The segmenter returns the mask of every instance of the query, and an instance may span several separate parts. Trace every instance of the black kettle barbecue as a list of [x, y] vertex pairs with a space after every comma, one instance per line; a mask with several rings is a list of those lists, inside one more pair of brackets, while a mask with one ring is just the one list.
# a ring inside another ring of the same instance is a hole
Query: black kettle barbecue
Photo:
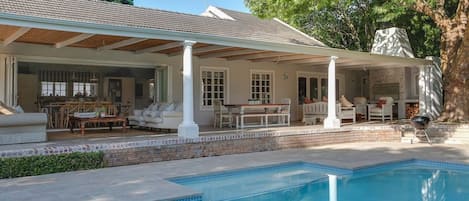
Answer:
[[431, 145], [432, 143], [426, 131], [426, 130], [428, 127], [430, 122], [430, 118], [425, 116], [415, 116], [411, 118], [411, 123], [415, 130], [414, 137], [415, 135], [416, 137], [418, 132], [422, 132], [424, 133], [429, 144]]

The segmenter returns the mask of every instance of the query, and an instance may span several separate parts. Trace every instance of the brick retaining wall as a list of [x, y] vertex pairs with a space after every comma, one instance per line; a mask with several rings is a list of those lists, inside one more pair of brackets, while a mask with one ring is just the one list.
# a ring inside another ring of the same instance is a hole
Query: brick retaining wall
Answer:
[[152, 162], [174, 160], [204, 157], [234, 154], [256, 152], [269, 151], [294, 148], [302, 148], [332, 144], [359, 142], [374, 142], [378, 141], [387, 142], [399, 142], [401, 138], [401, 132], [397, 129], [389, 129], [359, 130], [348, 130], [326, 131], [319, 132], [317, 131], [309, 131], [309, 133], [295, 134], [290, 133], [284, 134], [258, 135], [254, 133], [235, 136], [226, 136], [202, 137], [198, 140], [194, 140], [194, 142], [176, 143], [170, 143], [166, 145], [161, 145], [120, 149], [104, 150], [104, 157], [107, 166], [118, 166]]

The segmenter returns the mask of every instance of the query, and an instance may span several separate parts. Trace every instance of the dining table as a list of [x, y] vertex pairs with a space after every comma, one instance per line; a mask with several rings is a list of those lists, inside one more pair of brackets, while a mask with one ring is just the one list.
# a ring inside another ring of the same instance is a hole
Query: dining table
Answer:
[[[285, 125], [280, 123], [274, 124], [269, 124], [268, 118], [272, 116], [278, 116], [276, 117], [285, 116], [280, 112], [282, 109], [282, 107], [289, 106], [289, 104], [279, 103], [263, 103], [259, 104], [224, 104], [224, 107], [226, 107], [230, 115], [236, 116], [236, 128], [259, 127], [267, 127], [270, 125]], [[249, 118], [247, 117], [254, 118], [259, 118], [259, 124], [245, 125], [245, 118]], [[239, 113], [234, 113], [236, 109]]]

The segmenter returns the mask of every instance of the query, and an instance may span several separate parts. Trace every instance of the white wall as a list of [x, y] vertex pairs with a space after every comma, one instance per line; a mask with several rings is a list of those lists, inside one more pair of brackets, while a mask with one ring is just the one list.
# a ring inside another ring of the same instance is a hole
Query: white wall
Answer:
[[[68, 47], [57, 49], [49, 46], [14, 43], [6, 48], [0, 48], [0, 53], [6, 53], [17, 55], [20, 61], [76, 64], [92, 64], [96, 66], [100, 65], [130, 67], [153, 68], [157, 66], [168, 66], [170, 81], [169, 85], [170, 89], [169, 101], [175, 101], [182, 102], [182, 76], [180, 72], [182, 68], [182, 56], [177, 56], [169, 57], [165, 55], [157, 54], [137, 54], [121, 51], [97, 51], [93, 49], [73, 48]], [[194, 56], [193, 61], [194, 71], [194, 110], [195, 120], [198, 124], [205, 125], [211, 124], [212, 120], [212, 112], [200, 110], [200, 66], [215, 67], [223, 67], [229, 69], [229, 98], [228, 103], [246, 103], [249, 98], [250, 78], [250, 70], [270, 70], [274, 71], [274, 102], [278, 102], [283, 98], [291, 98], [292, 102], [292, 118], [296, 120], [297, 96], [297, 72], [327, 72], [327, 64], [319, 66], [308, 67], [304, 67], [293, 65], [282, 65], [269, 62], [229, 61], [214, 58], [208, 59], [200, 59]], [[337, 72], [345, 77], [345, 86], [353, 79], [344, 75], [349, 71], [344, 71], [338, 70]], [[342, 87], [339, 93], [344, 95], [345, 87]], [[288, 79], [283, 75], [288, 75]], [[356, 93], [346, 93], [352, 95]]]

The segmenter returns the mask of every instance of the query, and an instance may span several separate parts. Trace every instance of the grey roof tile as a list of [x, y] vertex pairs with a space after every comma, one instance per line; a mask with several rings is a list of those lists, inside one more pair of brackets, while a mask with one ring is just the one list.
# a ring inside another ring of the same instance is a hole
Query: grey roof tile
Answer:
[[0, 13], [4, 13], [51, 19], [98, 24], [138, 28], [155, 29], [195, 33], [226, 37], [281, 43], [298, 44], [324, 47], [324, 44], [303, 35], [271, 19], [261, 19], [246, 13], [242, 13], [225, 9], [220, 9], [237, 20], [234, 21], [181, 13], [132, 6], [106, 2], [99, 0], [0, 0]]

